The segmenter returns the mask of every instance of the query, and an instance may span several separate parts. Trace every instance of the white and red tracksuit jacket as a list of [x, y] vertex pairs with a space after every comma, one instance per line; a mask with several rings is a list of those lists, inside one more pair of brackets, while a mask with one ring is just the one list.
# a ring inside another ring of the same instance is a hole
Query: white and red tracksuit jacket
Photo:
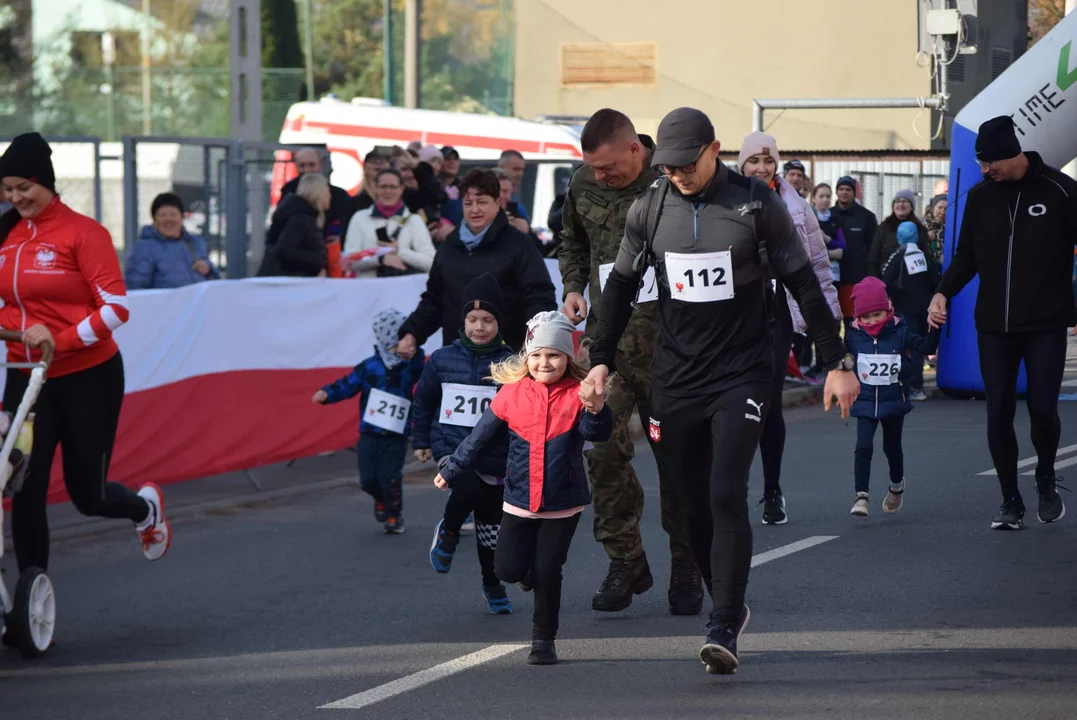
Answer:
[[[118, 258], [108, 231], [97, 222], [70, 209], [56, 197], [35, 219], [21, 219], [0, 247], [0, 328], [21, 331], [42, 323], [56, 339], [56, 355], [47, 376], [54, 377], [70, 374], [101, 364], [119, 352], [111, 333], [127, 321], [129, 314], [126, 289]], [[34, 362], [41, 356], [39, 352], [30, 352], [25, 346], [9, 343], [8, 362]]]

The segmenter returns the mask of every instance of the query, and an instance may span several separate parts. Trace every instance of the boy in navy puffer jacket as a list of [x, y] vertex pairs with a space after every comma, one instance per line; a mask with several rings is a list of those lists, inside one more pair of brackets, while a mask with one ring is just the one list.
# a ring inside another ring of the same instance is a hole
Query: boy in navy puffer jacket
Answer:
[[406, 316], [394, 309], [378, 312], [374, 318], [375, 354], [360, 363], [346, 376], [318, 390], [311, 399], [316, 404], [331, 404], [361, 395], [359, 408], [360, 436], [357, 451], [361, 489], [373, 497], [375, 519], [384, 525], [385, 534], [401, 534], [404, 530], [402, 511], [402, 477], [407, 448], [413, 389], [423, 370], [425, 357], [421, 350], [409, 361], [396, 353], [398, 331]]
[[[413, 445], [417, 459], [424, 462], [436, 457], [441, 467], [468, 436], [493, 399], [497, 388], [490, 378], [491, 366], [510, 357], [513, 351], [503, 342], [499, 329], [504, 310], [503, 294], [495, 278], [484, 273], [465, 288], [462, 312], [464, 326], [456, 340], [432, 353], [417, 386], [413, 411]], [[488, 445], [472, 469], [458, 476], [446, 504], [443, 518], [436, 524], [429, 559], [435, 571], [448, 574], [466, 516], [474, 511], [478, 554], [482, 574], [483, 590], [491, 614], [511, 614], [512, 605], [494, 571], [494, 559], [498, 532], [502, 516], [503, 485], [508, 453], [508, 437], [504, 435]]]
[[880, 423], [883, 428], [883, 444], [890, 471], [890, 488], [883, 505], [884, 513], [894, 513], [901, 509], [904, 487], [902, 437], [904, 416], [912, 410], [909, 387], [910, 357], [915, 353], [921, 355], [933, 353], [938, 343], [938, 330], [932, 331], [927, 340], [913, 333], [900, 315], [895, 315], [883, 282], [877, 278], [869, 277], [857, 284], [852, 291], [856, 318], [847, 339], [848, 350], [856, 357], [861, 391], [850, 412], [858, 420], [858, 431], [854, 465], [856, 501], [849, 513], [859, 516], [867, 516], [869, 512], [869, 484], [875, 431]]

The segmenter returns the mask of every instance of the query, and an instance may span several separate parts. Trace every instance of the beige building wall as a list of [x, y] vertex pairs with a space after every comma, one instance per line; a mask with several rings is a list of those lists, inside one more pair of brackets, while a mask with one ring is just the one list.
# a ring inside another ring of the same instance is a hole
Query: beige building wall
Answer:
[[[917, 64], [917, 12], [914, 0], [665, 0], [516, 0], [515, 115], [526, 118], [542, 115], [588, 116], [600, 107], [618, 108], [633, 118], [641, 132], [653, 132], [664, 113], [681, 105], [695, 106], [708, 113], [725, 148], [737, 150], [744, 135], [751, 131], [752, 98], [911, 97], [931, 94], [930, 70]], [[765, 123], [782, 148], [801, 150], [928, 149], [931, 132], [931, 111], [907, 110], [807, 110], [767, 111]]]

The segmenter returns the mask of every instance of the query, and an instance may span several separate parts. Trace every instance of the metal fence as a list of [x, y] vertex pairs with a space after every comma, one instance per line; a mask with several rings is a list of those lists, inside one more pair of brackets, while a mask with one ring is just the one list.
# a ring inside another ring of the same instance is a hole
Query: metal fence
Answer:
[[[949, 159], [937, 153], [911, 154], [889, 157], [878, 157], [877, 153], [819, 154], [801, 154], [783, 155], [783, 161], [798, 159], [804, 164], [808, 175], [814, 184], [826, 183], [833, 187], [842, 176], [852, 176], [860, 185], [859, 202], [874, 213], [880, 221], [891, 213], [891, 204], [895, 193], [902, 189], [910, 189], [918, 196], [915, 205], [916, 214], [921, 216], [930, 201], [936, 182], [949, 178]], [[728, 158], [723, 153], [723, 161]]]

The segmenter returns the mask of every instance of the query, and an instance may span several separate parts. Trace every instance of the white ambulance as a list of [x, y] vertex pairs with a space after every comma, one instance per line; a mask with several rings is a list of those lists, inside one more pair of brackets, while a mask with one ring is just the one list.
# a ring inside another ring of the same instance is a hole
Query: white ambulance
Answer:
[[[534, 229], [546, 230], [548, 212], [557, 193], [563, 192], [573, 171], [582, 161], [578, 130], [568, 126], [499, 116], [403, 108], [386, 105], [379, 99], [360, 98], [347, 102], [334, 98], [324, 98], [317, 102], [301, 102], [290, 108], [280, 136], [280, 143], [325, 146], [331, 155], [331, 183], [353, 194], [359, 190], [363, 176], [362, 161], [366, 154], [378, 147], [405, 146], [415, 140], [440, 147], [452, 145], [460, 154], [463, 173], [467, 168], [479, 165], [494, 166], [504, 150], [518, 150], [529, 163], [517, 197], [530, 214]], [[297, 174], [293, 163], [274, 163], [271, 203], [276, 205], [281, 187]]]

